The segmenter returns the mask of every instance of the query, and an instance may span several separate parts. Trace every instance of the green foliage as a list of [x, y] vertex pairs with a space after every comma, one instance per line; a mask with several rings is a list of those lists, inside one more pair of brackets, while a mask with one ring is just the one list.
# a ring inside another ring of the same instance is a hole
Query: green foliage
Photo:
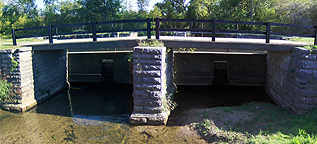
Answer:
[[130, 52], [125, 56], [124, 61], [126, 61], [130, 62], [133, 58], [133, 54]]
[[166, 106], [170, 111], [171, 109], [171, 111], [175, 109], [178, 105], [173, 99], [173, 95], [171, 93], [170, 95], [166, 95], [166, 99], [167, 101]]
[[307, 46], [302, 47], [308, 49], [312, 52], [313, 53], [317, 52], [317, 46], [315, 45], [309, 45]]
[[210, 120], [206, 119], [204, 119], [203, 122], [199, 123], [199, 130], [202, 134], [203, 133], [204, 136], [207, 136], [211, 130], [212, 128]]
[[[17, 0], [19, 1], [0, 2], [0, 37], [11, 38], [11, 28], [21, 28], [61, 24], [65, 24], [85, 22], [135, 19], [153, 18], [176, 19], [210, 19], [238, 21], [246, 21], [265, 22], [267, 21], [279, 23], [285, 23], [305, 25], [317, 25], [317, 4], [316, 0], [228, 0], [190, 0], [187, 4], [185, 0], [165, 0], [155, 5], [154, 9], [146, 12], [147, 0], [138, 0], [139, 11], [132, 11], [130, 6], [121, 4], [122, 0], [65, 0], [61, 1], [53, 0], [44, 0], [45, 8], [42, 10], [37, 9], [34, 0]], [[199, 28], [210, 29], [212, 24], [190, 23], [168, 22], [161, 22], [161, 28]], [[216, 29], [262, 30], [261, 31], [265, 30], [265, 26], [236, 25], [228, 24], [218, 24]], [[137, 24], [118, 24], [99, 26], [97, 29], [101, 31], [106, 29], [129, 28], [146, 28], [146, 23], [139, 23]], [[283, 27], [276, 27], [272, 26], [272, 31], [277, 32], [283, 32], [285, 31], [304, 34], [312, 34], [309, 30], [298, 31], [298, 29], [291, 29]], [[44, 30], [37, 30], [35, 31], [28, 31], [18, 32], [17, 35], [21, 35], [36, 34], [40, 35], [48, 31]], [[56, 28], [53, 32], [70, 32], [74, 31], [70, 28]], [[90, 31], [92, 30], [91, 26], [86, 26], [81, 28]]]
[[8, 82], [4, 79], [0, 79], [0, 104], [3, 103], [15, 103], [17, 102], [17, 98], [16, 96], [18, 89], [18, 88], [11, 83]]
[[12, 67], [11, 68], [11, 72], [13, 72], [16, 68], [18, 66], [18, 62], [13, 59], [12, 59], [11, 63]]
[[140, 40], [138, 44], [140, 45], [138, 46], [149, 47], [164, 47], [164, 43], [163, 42], [159, 40], [150, 39], [148, 40]]

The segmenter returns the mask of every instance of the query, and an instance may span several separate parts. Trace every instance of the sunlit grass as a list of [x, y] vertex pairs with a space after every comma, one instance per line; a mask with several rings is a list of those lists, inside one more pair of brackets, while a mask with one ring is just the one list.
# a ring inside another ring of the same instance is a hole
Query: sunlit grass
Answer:
[[293, 38], [287, 39], [291, 41], [301, 42], [305, 42], [305, 43], [313, 45], [314, 43], [314, 38], [310, 38], [296, 37], [297, 38]]
[[[222, 142], [234, 143], [239, 142], [257, 144], [281, 144], [279, 143], [288, 144], [317, 144], [317, 108], [303, 115], [297, 115], [293, 113], [274, 105], [268, 104], [251, 103], [246, 105], [230, 107], [230, 111], [228, 111], [228, 107], [217, 107], [207, 113], [205, 112], [201, 114], [204, 119], [196, 125], [202, 136], [208, 139], [217, 139], [223, 140]], [[242, 120], [238, 116], [246, 113], [249, 113], [250, 120]], [[237, 137], [232, 138], [232, 135]], [[220, 109], [222, 113], [219, 113]], [[216, 113], [213, 111], [219, 111]], [[212, 116], [217, 115], [219, 116]]]
[[[12, 39], [0, 39], [0, 49], [4, 50], [6, 49], [10, 49], [19, 48], [19, 46], [13, 46], [13, 42]], [[18, 44], [22, 42], [25, 43], [29, 42], [42, 41], [41, 39], [33, 38], [26, 38], [22, 39], [17, 39], [17, 42]]]

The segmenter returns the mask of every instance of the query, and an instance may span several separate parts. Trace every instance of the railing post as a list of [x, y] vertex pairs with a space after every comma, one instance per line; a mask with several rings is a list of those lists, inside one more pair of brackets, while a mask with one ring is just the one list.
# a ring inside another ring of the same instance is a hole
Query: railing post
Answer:
[[92, 23], [93, 37], [93, 41], [97, 41], [96, 28], [96, 22], [95, 21], [93, 22]]
[[155, 22], [156, 26], [155, 29], [156, 35], [156, 39], [159, 39], [160, 35], [160, 30], [159, 32], [160, 26], [160, 19], [159, 18], [155, 18]]
[[215, 41], [216, 33], [216, 19], [214, 19], [216, 18], [212, 19], [212, 41]]
[[267, 22], [266, 25], [266, 43], [270, 43], [270, 27], [271, 29], [270, 24], [271, 26], [270, 22]]
[[49, 30], [49, 43], [53, 43], [52, 30], [52, 25], [51, 24], [48, 26]]
[[16, 40], [15, 29], [12, 29], [12, 35], [13, 45], [16, 46], [17, 44]]
[[147, 39], [151, 39], [151, 19], [149, 18], [146, 19], [147, 25]]
[[314, 45], [317, 45], [317, 26], [315, 26], [315, 36]]

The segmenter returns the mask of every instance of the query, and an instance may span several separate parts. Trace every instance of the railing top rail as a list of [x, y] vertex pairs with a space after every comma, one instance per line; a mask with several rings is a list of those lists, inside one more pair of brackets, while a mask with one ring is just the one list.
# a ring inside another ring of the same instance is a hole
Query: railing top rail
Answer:
[[266, 22], [253, 22], [239, 21], [228, 21], [220, 20], [216, 20], [217, 23], [230, 24], [238, 24], [253, 25], [266, 25]]
[[70, 27], [81, 26], [90, 25], [93, 23], [89, 22], [85, 22], [87, 23], [83, 23], [69, 24], [56, 25], [52, 25], [52, 28], [59, 27]]
[[47, 27], [49, 26], [43, 26], [41, 27], [35, 27], [27, 28], [15, 29], [15, 31], [19, 31], [30, 30], [45, 29], [49, 28]]
[[315, 28], [315, 26], [301, 25], [288, 24], [278, 23], [271, 23], [271, 26], [278, 26], [291, 27], [305, 28]]
[[[120, 23], [136, 23], [143, 22], [147, 22], [147, 19], [137, 19], [135, 20], [120, 20], [112, 21], [100, 22], [96, 22], [96, 24], [100, 25], [105, 24]], [[154, 21], [152, 19], [149, 20]]]
[[200, 20], [186, 19], [160, 19], [160, 22], [200, 22], [209, 23], [213, 20]]

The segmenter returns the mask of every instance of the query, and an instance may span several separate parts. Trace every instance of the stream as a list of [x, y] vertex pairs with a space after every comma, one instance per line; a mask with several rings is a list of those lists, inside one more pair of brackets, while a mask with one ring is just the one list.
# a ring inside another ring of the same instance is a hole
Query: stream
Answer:
[[30, 143], [34, 144], [47, 143], [127, 143], [129, 128], [128, 122], [129, 118], [129, 97], [132, 92], [132, 86], [127, 84], [106, 84], [98, 83], [88, 84], [79, 83], [75, 84], [71, 84], [70, 90], [66, 90], [41, 103], [36, 107], [24, 113], [14, 113], [0, 110], [0, 143]]

